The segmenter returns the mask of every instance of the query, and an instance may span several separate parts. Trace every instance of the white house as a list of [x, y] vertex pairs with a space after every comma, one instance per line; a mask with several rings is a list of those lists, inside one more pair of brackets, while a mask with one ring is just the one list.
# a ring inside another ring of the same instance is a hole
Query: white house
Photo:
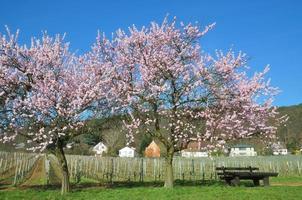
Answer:
[[188, 144], [187, 149], [182, 150], [181, 152], [181, 156], [184, 157], [188, 158], [195, 157], [207, 157], [209, 156], [207, 151], [202, 150], [202, 147], [206, 145], [204, 144], [202, 144], [199, 140], [199, 143], [196, 139], [196, 141], [193, 141]]
[[287, 155], [288, 153], [288, 151], [285, 147], [284, 149], [284, 145], [283, 145], [279, 142], [275, 143], [274, 142], [271, 146], [273, 153], [273, 155]]
[[25, 143], [18, 143], [20, 144], [16, 144], [15, 148], [17, 149], [21, 149], [25, 148]]
[[94, 146], [92, 151], [95, 152], [95, 155], [99, 155], [102, 156], [102, 154], [107, 152], [108, 148], [107, 147], [104, 143], [100, 142], [95, 146]]
[[125, 147], [119, 150], [119, 157], [135, 157], [136, 151], [135, 153], [135, 148], [129, 147]]
[[70, 142], [72, 143], [67, 143], [66, 146], [67, 149], [71, 149], [73, 147], [74, 143], [75, 142]]
[[237, 144], [230, 148], [229, 155], [230, 157], [243, 156], [257, 156], [257, 153], [252, 146], [244, 144]]
[[188, 151], [184, 150], [181, 152], [181, 156], [186, 158], [197, 157], [206, 157], [210, 156], [208, 154], [208, 152], [204, 151]]
[[273, 155], [287, 155], [288, 154], [288, 150], [284, 148], [282, 149], [276, 149], [273, 151]]

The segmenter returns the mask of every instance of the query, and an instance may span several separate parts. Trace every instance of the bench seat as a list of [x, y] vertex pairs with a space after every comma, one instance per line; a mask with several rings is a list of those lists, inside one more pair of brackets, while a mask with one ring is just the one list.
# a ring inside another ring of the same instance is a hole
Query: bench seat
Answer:
[[259, 168], [251, 167], [217, 167], [216, 169], [218, 177], [221, 179], [225, 180], [227, 184], [232, 185], [239, 185], [241, 179], [242, 180], [253, 180], [255, 186], [259, 186], [260, 184], [260, 180], [263, 180], [264, 187], [269, 185], [269, 177], [274, 177], [278, 176], [278, 173], [272, 172], [258, 172]]

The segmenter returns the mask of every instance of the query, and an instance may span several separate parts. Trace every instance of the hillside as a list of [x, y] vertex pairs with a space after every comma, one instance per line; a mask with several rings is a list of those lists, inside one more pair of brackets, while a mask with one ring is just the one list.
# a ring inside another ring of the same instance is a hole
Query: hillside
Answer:
[[[125, 143], [125, 137], [121, 131], [123, 128], [120, 117], [115, 117], [108, 120], [93, 120], [91, 123], [91, 129], [96, 131], [91, 131], [93, 132], [92, 136], [84, 136], [84, 142], [93, 145], [97, 143], [100, 139], [104, 141], [109, 144], [110, 151], [109, 155], [117, 155], [118, 149], [122, 147]], [[297, 105], [281, 107], [278, 109], [281, 115], [288, 115], [289, 119], [285, 127], [279, 127], [277, 134], [281, 143], [285, 144], [287, 148], [291, 151], [300, 149], [302, 142], [302, 104]], [[150, 143], [152, 139], [148, 137], [140, 135], [137, 135], [135, 139], [135, 143], [134, 146], [141, 155], [146, 146]], [[256, 147], [258, 152], [263, 152], [260, 154], [265, 154], [264, 150], [262, 145], [260, 145], [259, 139], [255, 138], [241, 141], [238, 142], [249, 143]]]
[[299, 149], [301, 147], [302, 143], [302, 103], [298, 105], [284, 107], [280, 107], [279, 110], [282, 115], [287, 114], [289, 117], [289, 119], [286, 126], [284, 127], [279, 128], [278, 133], [278, 135], [280, 139], [280, 141], [285, 143], [287, 147], [291, 150]]

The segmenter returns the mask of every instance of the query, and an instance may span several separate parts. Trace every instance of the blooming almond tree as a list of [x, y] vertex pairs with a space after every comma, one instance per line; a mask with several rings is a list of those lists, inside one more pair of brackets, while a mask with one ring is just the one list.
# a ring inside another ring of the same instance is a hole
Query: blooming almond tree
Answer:
[[[62, 37], [58, 36], [54, 38], [44, 35], [41, 40], [33, 39], [30, 49], [23, 46], [21, 47], [15, 44], [12, 51], [9, 44], [13, 38], [7, 40], [2, 38], [1, 51], [3, 52], [0, 65], [2, 74], [5, 73], [10, 76], [1, 76], [1, 92], [9, 90], [13, 90], [15, 85], [22, 88], [23, 80], [27, 80], [30, 73], [30, 89], [22, 95], [17, 95], [9, 101], [6, 101], [5, 107], [10, 107], [10, 112], [6, 115], [9, 120], [9, 125], [3, 127], [1, 141], [6, 142], [13, 140], [20, 135], [26, 138], [30, 150], [46, 150], [55, 154], [62, 170], [62, 193], [66, 193], [70, 190], [69, 175], [66, 158], [63, 149], [68, 141], [82, 133], [80, 130], [85, 124], [85, 120], [93, 111], [95, 106], [99, 106], [101, 101], [104, 106], [107, 94], [109, 75], [109, 71], [105, 62], [97, 48], [93, 47], [92, 51], [82, 56], [76, 56], [70, 53], [68, 49], [68, 44], [63, 42]], [[8, 57], [13, 61], [23, 63], [20, 67], [22, 70], [6, 65]], [[12, 82], [10, 88], [5, 84]]]
[[8, 37], [0, 34], [0, 131], [9, 124], [7, 116], [10, 111], [11, 111], [10, 106], [11, 106], [10, 101], [18, 96], [23, 96], [31, 89], [31, 85], [33, 81], [30, 71], [34, 65], [33, 61], [30, 58], [30, 53], [29, 49], [18, 45], [17, 40], [18, 36], [18, 32], [14, 35], [10, 33], [9, 29], [7, 27]]
[[256, 134], [270, 139], [275, 137], [276, 127], [268, 124], [275, 119], [277, 114], [276, 109], [272, 107], [272, 97], [276, 94], [277, 90], [273, 88], [263, 79], [268, 69], [261, 73], [256, 73], [251, 79], [245, 74], [246, 64], [246, 56], [240, 53], [236, 56], [231, 50], [225, 54], [219, 51], [215, 57], [202, 53], [199, 40], [213, 25], [208, 26], [202, 32], [197, 26], [181, 24], [177, 26], [175, 20], [169, 22], [166, 17], [162, 24], [152, 23], [150, 27], [139, 30], [135, 27], [130, 28], [130, 33], [128, 34], [121, 30], [117, 31], [116, 37], [109, 43], [102, 47], [110, 50], [111, 61], [115, 67], [114, 89], [121, 108], [128, 111], [132, 119], [130, 123], [124, 122], [129, 130], [128, 138], [133, 140], [133, 135], [138, 131], [148, 134], [162, 143], [166, 149], [166, 156], [165, 187], [173, 187], [173, 170], [172, 166], [174, 153], [186, 148], [189, 142], [196, 139], [209, 141], [208, 149], [222, 148], [227, 141], [242, 138], [251, 137]]

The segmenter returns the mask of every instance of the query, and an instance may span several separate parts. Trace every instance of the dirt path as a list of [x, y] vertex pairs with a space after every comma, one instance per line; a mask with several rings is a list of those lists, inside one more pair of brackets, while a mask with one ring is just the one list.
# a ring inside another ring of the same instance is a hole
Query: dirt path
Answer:
[[[46, 183], [46, 172], [45, 161], [45, 157], [38, 159], [36, 166], [33, 171], [29, 178], [25, 179], [27, 180], [20, 185], [22, 186], [28, 186], [41, 185], [45, 185]], [[48, 184], [51, 185], [57, 185], [61, 183], [61, 174], [60, 169], [58, 165], [55, 157], [51, 155], [48, 155], [48, 159], [50, 160], [49, 169], [49, 180]]]
[[[16, 188], [27, 188], [36, 187], [47, 186], [46, 173], [45, 158], [44, 156], [39, 158], [38, 158], [31, 171], [27, 173], [26, 177], [22, 180], [24, 181]], [[48, 186], [51, 186], [60, 185], [61, 181], [61, 172], [55, 157], [51, 155], [47, 157], [50, 161], [49, 170], [49, 179]], [[1, 190], [6, 190], [17, 189], [10, 187], [6, 187], [11, 185], [14, 177], [14, 170], [11, 170], [11, 173], [5, 175], [6, 179], [3, 179], [4, 175], [0, 181], [0, 187], [2, 184]]]
[[56, 185], [61, 183], [61, 181], [62, 175], [56, 159], [53, 155], [49, 155], [48, 158], [49, 156], [50, 163], [49, 176], [50, 178], [49, 183], [53, 185]]
[[283, 182], [285, 183], [273, 183], [270, 185], [275, 186], [302, 186], [302, 183], [300, 182], [287, 182], [289, 183]]
[[46, 181], [45, 176], [46, 173], [45, 168], [45, 162], [44, 157], [40, 158], [39, 158], [35, 165], [35, 166], [32, 172], [29, 176], [20, 186], [26, 186], [41, 185], [45, 184]]

